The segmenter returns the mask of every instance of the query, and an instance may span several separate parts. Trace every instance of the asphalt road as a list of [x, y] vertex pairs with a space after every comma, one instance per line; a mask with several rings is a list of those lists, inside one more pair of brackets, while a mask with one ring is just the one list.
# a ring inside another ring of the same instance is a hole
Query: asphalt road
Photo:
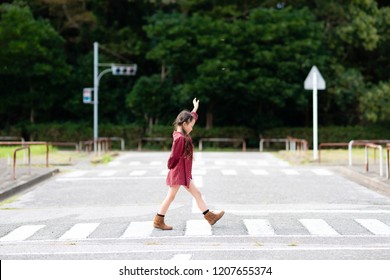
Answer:
[[325, 167], [309, 166], [292, 166], [268, 153], [212, 152], [196, 153], [192, 177], [211, 209], [224, 209], [226, 213], [222, 220], [212, 227], [208, 225], [197, 208], [190, 194], [182, 187], [166, 218], [166, 222], [175, 228], [171, 231], [154, 230], [151, 222], [168, 189], [165, 185], [167, 152], [130, 152], [121, 154], [110, 163], [63, 172], [0, 205], [0, 259], [39, 260], [55, 259], [88, 260], [102, 259], [163, 260], [177, 259], [186, 260], [252, 260], [256, 259], [277, 260], [293, 259], [300, 260], [390, 260], [390, 199], [349, 180]]

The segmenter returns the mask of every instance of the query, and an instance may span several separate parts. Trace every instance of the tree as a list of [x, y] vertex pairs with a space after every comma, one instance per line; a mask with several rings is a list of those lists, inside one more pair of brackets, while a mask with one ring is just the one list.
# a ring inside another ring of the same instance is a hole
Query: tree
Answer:
[[17, 121], [21, 121], [28, 118], [31, 123], [35, 122], [37, 116], [40, 116], [42, 120], [50, 119], [50, 107], [59, 105], [65, 96], [56, 94], [56, 89], [63, 87], [69, 74], [70, 68], [66, 63], [64, 53], [62, 49], [63, 40], [47, 21], [39, 19], [35, 20], [29, 7], [6, 4], [0, 6], [1, 15], [0, 24], [0, 65], [2, 65], [0, 72], [1, 78], [6, 87], [2, 87], [2, 101], [1, 114], [8, 114], [8, 123], [13, 117]]

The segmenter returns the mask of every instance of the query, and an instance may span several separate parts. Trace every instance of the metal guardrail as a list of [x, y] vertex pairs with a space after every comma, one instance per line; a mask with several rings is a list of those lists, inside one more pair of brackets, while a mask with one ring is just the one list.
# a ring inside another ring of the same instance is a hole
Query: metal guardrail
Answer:
[[203, 147], [203, 142], [230, 142], [241, 143], [242, 145], [242, 151], [246, 152], [246, 143], [244, 139], [242, 138], [201, 138], [199, 141], [199, 151], [202, 151]]
[[74, 146], [76, 151], [80, 151], [79, 146], [77, 143], [69, 142], [50, 142], [49, 145], [54, 146]]
[[259, 142], [259, 151], [262, 152], [263, 152], [264, 148], [264, 143], [268, 144], [272, 143], [276, 143], [278, 142], [283, 143], [284, 141], [285, 145], [285, 149], [288, 150], [289, 147], [288, 142], [289, 140], [285, 138], [261, 138]]
[[27, 147], [21, 147], [14, 150], [13, 159], [13, 180], [16, 180], [16, 155], [18, 151], [25, 150], [27, 149], [28, 151], [28, 161], [29, 169], [28, 174], [31, 175], [31, 150], [29, 146], [25, 146]]
[[289, 146], [289, 150], [297, 150], [302, 151], [300, 150], [307, 151], [308, 149], [308, 141], [304, 139], [300, 139], [289, 136], [287, 136], [287, 138]]
[[16, 142], [10, 141], [12, 142], [0, 142], [0, 146], [11, 146], [20, 145], [23, 147], [34, 145], [45, 145], [46, 147], [46, 167], [48, 167], [49, 163], [49, 146], [48, 142], [38, 142], [32, 141], [18, 142], [14, 141]]
[[125, 149], [125, 142], [124, 138], [118, 137], [108, 137], [109, 143], [109, 150], [111, 150], [112, 145], [112, 141], [119, 141], [121, 144], [121, 150], [124, 151]]
[[[102, 151], [106, 152], [111, 150], [112, 148], [112, 141], [120, 141], [121, 143], [121, 150], [125, 150], [125, 142], [124, 138], [118, 137], [99, 137], [97, 141], [97, 145], [98, 153]], [[94, 140], [89, 140], [87, 141], [80, 141], [79, 148], [80, 146], [80, 152], [83, 148], [84, 145], [86, 152], [91, 152], [93, 149], [94, 144]]]
[[379, 145], [371, 143], [367, 143], [365, 146], [365, 169], [367, 173], [369, 169], [368, 152], [368, 148], [379, 149], [380, 156], [379, 161], [380, 176], [383, 176], [383, 150], [381, 145]]
[[352, 166], [352, 150], [353, 146], [365, 146], [365, 145], [370, 143], [373, 144], [386, 144], [390, 143], [390, 140], [351, 140], [348, 145], [349, 155], [349, 166]]

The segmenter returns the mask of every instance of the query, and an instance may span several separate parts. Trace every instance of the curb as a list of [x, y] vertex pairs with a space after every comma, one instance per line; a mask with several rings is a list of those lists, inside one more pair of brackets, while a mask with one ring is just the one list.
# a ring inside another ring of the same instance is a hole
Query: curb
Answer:
[[60, 172], [59, 169], [53, 169], [45, 173], [38, 175], [27, 181], [12, 187], [4, 191], [4, 192], [0, 193], [0, 201], [2, 201], [8, 198], [37, 184], [55, 175]]
[[378, 192], [385, 196], [390, 197], [390, 183], [387, 183], [384, 178], [380, 177], [371, 177], [367, 176], [347, 167], [335, 167], [334, 170], [338, 172], [342, 175], [346, 177], [350, 180], [360, 184], [370, 189]]

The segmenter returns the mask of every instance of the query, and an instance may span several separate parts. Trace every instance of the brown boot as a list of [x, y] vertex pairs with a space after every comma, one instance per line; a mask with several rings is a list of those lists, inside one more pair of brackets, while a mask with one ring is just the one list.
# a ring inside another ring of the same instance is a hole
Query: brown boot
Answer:
[[217, 214], [215, 214], [211, 211], [207, 212], [204, 216], [204, 218], [208, 221], [210, 225], [214, 225], [219, 219], [221, 219], [225, 212], [223, 211], [222, 211]]
[[154, 224], [153, 222], [154, 227], [162, 230], [171, 230], [174, 228], [171, 226], [166, 225], [164, 221], [164, 217], [162, 216], [156, 215], [154, 219]]

